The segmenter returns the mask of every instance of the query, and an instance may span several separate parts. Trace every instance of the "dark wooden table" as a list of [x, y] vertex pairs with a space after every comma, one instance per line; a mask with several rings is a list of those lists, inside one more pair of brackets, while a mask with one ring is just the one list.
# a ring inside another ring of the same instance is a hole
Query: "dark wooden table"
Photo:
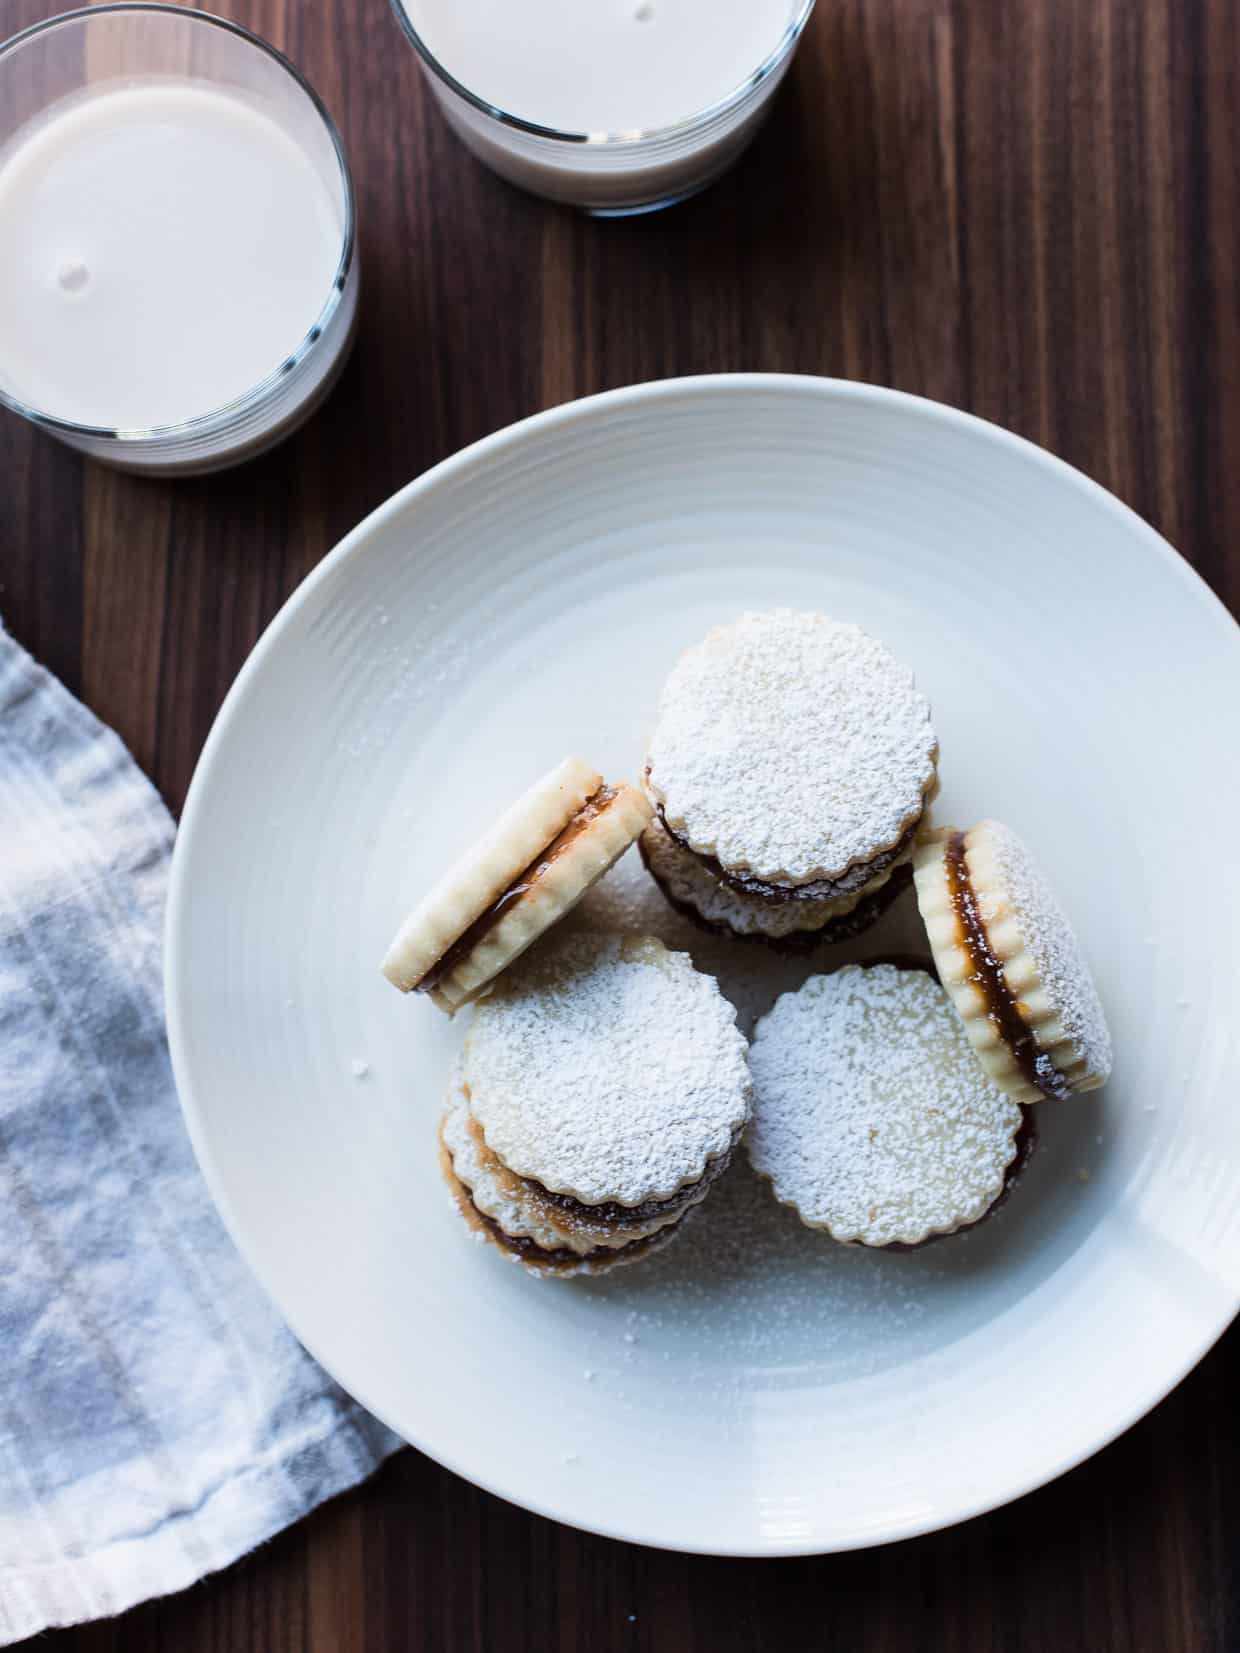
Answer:
[[[360, 195], [364, 288], [360, 347], [332, 401], [276, 454], [216, 479], [165, 484], [127, 478], [83, 462], [14, 418], [0, 415], [0, 612], [13, 632], [121, 733], [176, 809], [219, 702], [266, 621], [340, 535], [411, 476], [477, 437], [548, 404], [633, 381], [702, 371], [764, 369], [833, 374], [900, 387], [966, 407], [1039, 441], [1111, 488], [1172, 540], [1234, 609], [1240, 607], [1240, 11], [1235, 0], [822, 0], [773, 119], [736, 172], [701, 199], [650, 221], [594, 223], [526, 197], [492, 179], [457, 145], [434, 109], [384, 0], [214, 0], [292, 54], [322, 93], [343, 129]], [[576, 1534], [484, 1495], [413, 1452], [228, 1573], [114, 1623], [45, 1638], [47, 1653], [422, 1653], [607, 1651], [925, 1653], [1169, 1653], [1240, 1649], [1240, 1332], [1233, 1331], [1171, 1398], [1097, 1459], [1017, 1505], [949, 1532], [873, 1552], [814, 1560], [741, 1562], [676, 1557]], [[46, 0], [0, 0], [4, 33], [60, 9]]]

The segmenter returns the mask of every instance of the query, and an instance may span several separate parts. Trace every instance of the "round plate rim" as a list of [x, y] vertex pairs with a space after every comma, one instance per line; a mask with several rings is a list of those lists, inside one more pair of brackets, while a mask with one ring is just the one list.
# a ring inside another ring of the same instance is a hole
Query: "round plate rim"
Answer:
[[319, 585], [412, 502], [441, 483], [548, 431], [601, 416], [614, 409], [705, 394], [725, 397], [770, 392], [904, 408], [939, 423], [966, 430], [1017, 453], [1061, 484], [1078, 489], [1119, 519], [1149, 551], [1174, 569], [1192, 597], [1238, 641], [1240, 626], [1203, 579], [1163, 536], [1116, 496], [1063, 459], [992, 421], [928, 398], [882, 386], [823, 376], [775, 373], [723, 373], [654, 380], [597, 393], [528, 416], [479, 439], [430, 467], [372, 510], [330, 550], [283, 603], [257, 641], [222, 701], [196, 764], [178, 826], [170, 874], [164, 933], [164, 987], [169, 1045], [178, 1098], [194, 1154], [228, 1234], [260, 1286], [303, 1347], [363, 1407], [415, 1449], [480, 1488], [530, 1512], [603, 1537], [679, 1553], [762, 1559], [848, 1552], [919, 1537], [985, 1515], [1047, 1485], [1102, 1451], [1165, 1399], [1212, 1348], [1240, 1312], [1240, 1293], [1226, 1314], [1177, 1365], [1169, 1382], [1156, 1382], [1142, 1402], [1081, 1451], [1074, 1451], [1003, 1488], [853, 1538], [785, 1540], [757, 1547], [744, 1544], [680, 1544], [603, 1520], [585, 1522], [548, 1500], [456, 1462], [426, 1439], [394, 1424], [383, 1405], [368, 1395], [366, 1382], [337, 1375], [335, 1363], [284, 1309], [254, 1256], [242, 1221], [216, 1168], [190, 1072], [182, 1014], [187, 982], [177, 946], [189, 867], [215, 760], [242, 714], [250, 684], [274, 652], [284, 631]]

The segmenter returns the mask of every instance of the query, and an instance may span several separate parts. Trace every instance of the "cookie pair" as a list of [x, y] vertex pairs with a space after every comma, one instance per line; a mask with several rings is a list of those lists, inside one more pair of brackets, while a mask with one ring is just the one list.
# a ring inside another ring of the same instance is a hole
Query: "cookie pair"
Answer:
[[464, 1218], [474, 1231], [537, 1275], [590, 1275], [641, 1259], [667, 1243], [726, 1168], [749, 1116], [751, 1091], [745, 1041], [713, 979], [696, 971], [687, 957], [650, 938], [575, 935], [545, 941], [477, 1006], [440, 1130], [442, 1168]]
[[1094, 983], [1067, 919], [1033, 856], [1015, 833], [997, 821], [983, 821], [966, 833], [947, 829], [925, 834], [914, 853], [916, 893], [938, 975], [881, 964], [811, 977], [797, 992], [783, 995], [758, 1025], [750, 1053], [756, 1104], [747, 1143], [752, 1164], [805, 1222], [846, 1243], [908, 1247], [971, 1225], [986, 1217], [1010, 1187], [1033, 1146], [1033, 1115], [1023, 1104], [1089, 1091], [1105, 1083], [1112, 1064], [1110, 1039]]

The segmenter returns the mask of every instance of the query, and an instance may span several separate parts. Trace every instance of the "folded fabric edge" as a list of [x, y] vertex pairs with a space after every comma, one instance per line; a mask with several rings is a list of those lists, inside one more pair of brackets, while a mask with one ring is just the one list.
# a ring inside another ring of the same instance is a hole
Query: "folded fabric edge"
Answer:
[[0, 1646], [9, 1646], [47, 1629], [61, 1628], [121, 1614], [147, 1600], [172, 1595], [225, 1568], [304, 1517], [321, 1504], [365, 1480], [404, 1443], [352, 1401], [337, 1415], [329, 1432], [310, 1441], [289, 1442], [276, 1457], [248, 1465], [212, 1491], [207, 1499], [189, 1511], [173, 1512], [159, 1527], [112, 1541], [96, 1552], [33, 1568], [0, 1569]]

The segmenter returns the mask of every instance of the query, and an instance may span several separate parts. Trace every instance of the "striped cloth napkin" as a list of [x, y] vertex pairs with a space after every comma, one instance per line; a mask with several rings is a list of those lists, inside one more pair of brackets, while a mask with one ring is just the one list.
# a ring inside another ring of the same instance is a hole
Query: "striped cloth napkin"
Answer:
[[143, 1599], [172, 1592], [225, 1565], [373, 1470], [400, 1443], [337, 1388], [301, 1349], [247, 1273], [215, 1214], [185, 1135], [175, 1095], [162, 1019], [161, 928], [173, 827], [166, 810], [119, 741], [0, 630], [0, 1646], [55, 1626], [116, 1614]]

